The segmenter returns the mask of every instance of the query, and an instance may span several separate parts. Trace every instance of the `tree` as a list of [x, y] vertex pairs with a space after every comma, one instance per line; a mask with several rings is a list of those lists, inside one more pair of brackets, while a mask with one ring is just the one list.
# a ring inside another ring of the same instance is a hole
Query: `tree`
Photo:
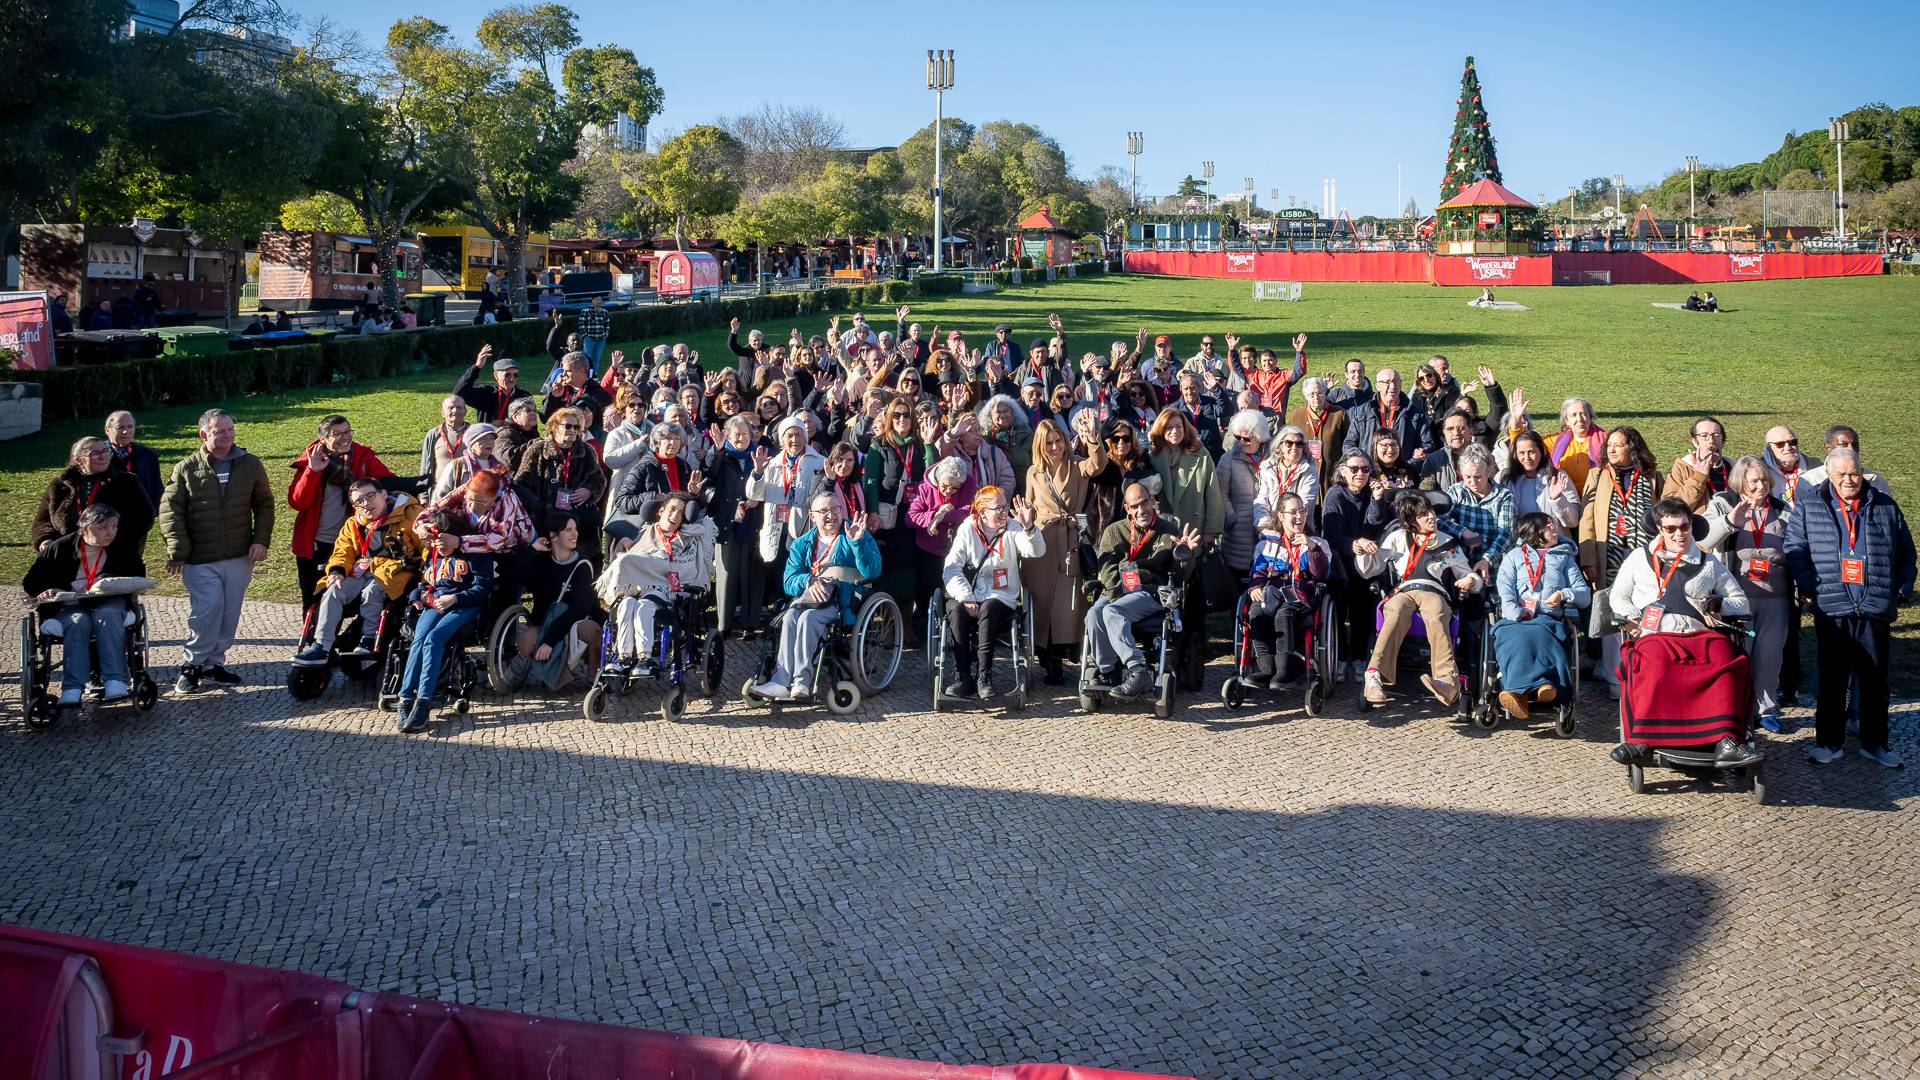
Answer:
[[1468, 55], [1463, 71], [1459, 95], [1456, 100], [1456, 113], [1439, 200], [1445, 202], [1482, 177], [1500, 183], [1501, 175], [1497, 162], [1496, 150], [1472, 57]]
[[802, 190], [781, 190], [766, 193], [751, 202], [740, 205], [719, 224], [719, 235], [738, 250], [751, 246], [763, 253], [768, 245], [791, 242], [814, 243], [828, 231], [820, 224], [821, 215], [819, 205], [810, 192]]
[[419, 104], [423, 163], [448, 178], [458, 215], [482, 228], [504, 248], [510, 302], [518, 306], [524, 294], [523, 251], [531, 231], [568, 215], [581, 192], [580, 180], [566, 170], [586, 125], [607, 123], [622, 111], [643, 125], [658, 111], [663, 99], [651, 70], [639, 64], [630, 50], [608, 46], [581, 48], [573, 12], [559, 3], [505, 6], [482, 19], [476, 31], [477, 49], [463, 47], [445, 26], [422, 17], [399, 21], [389, 33], [388, 50], [400, 79]]
[[0, 82], [0, 159], [8, 163], [0, 178], [0, 252], [16, 241], [18, 224], [67, 194], [103, 149], [109, 131], [100, 123], [118, 108], [118, 63], [122, 52], [113, 35], [126, 16], [124, 0], [68, 0], [60, 5], [48, 2], [0, 4], [0, 68], [17, 74]]
[[1781, 176], [1775, 187], [1785, 190], [1818, 190], [1828, 186], [1826, 182], [1809, 169], [1796, 168]]
[[1874, 202], [1873, 210], [1875, 216], [1883, 227], [1899, 230], [1920, 230], [1920, 179], [1909, 179], [1890, 185]]
[[1196, 197], [1204, 194], [1204, 185], [1189, 173], [1180, 182], [1174, 195], [1181, 197]]
[[364, 225], [359, 211], [349, 200], [330, 192], [321, 192], [283, 203], [278, 214], [281, 229], [296, 231], [352, 232]]
[[1132, 193], [1126, 174], [1115, 166], [1103, 166], [1086, 186], [1088, 200], [1110, 219], [1122, 216], [1132, 207]]
[[759, 112], [721, 120], [718, 124], [731, 134], [743, 147], [742, 179], [745, 192], [752, 195], [806, 181], [819, 174], [835, 151], [845, 145], [845, 126], [817, 108], [764, 104]]
[[636, 193], [651, 199], [672, 219], [676, 246], [684, 251], [686, 225], [692, 216], [718, 216], [734, 210], [741, 196], [740, 172], [744, 149], [726, 130], [714, 125], [696, 125], [664, 143], [639, 179]]

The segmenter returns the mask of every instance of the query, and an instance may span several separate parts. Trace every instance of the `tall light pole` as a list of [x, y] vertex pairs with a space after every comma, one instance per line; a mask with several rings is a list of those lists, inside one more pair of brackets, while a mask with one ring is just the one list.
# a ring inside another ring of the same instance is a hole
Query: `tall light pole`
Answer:
[[1130, 207], [1138, 210], [1137, 183], [1137, 159], [1143, 152], [1143, 132], [1129, 131], [1126, 135], [1126, 152], [1130, 159]]
[[1621, 213], [1621, 195], [1625, 179], [1623, 174], [1616, 174], [1612, 177], [1612, 181], [1615, 197], [1615, 214], [1616, 221]]
[[1577, 187], [1569, 185], [1568, 190], [1569, 209], [1568, 212], [1568, 234], [1570, 238], [1573, 234], [1575, 229], [1574, 221], [1575, 209], [1575, 199], [1577, 192]]
[[1254, 177], [1243, 177], [1243, 186], [1246, 196], [1246, 217], [1249, 222], [1253, 220], [1253, 212], [1256, 202]]
[[1829, 131], [1829, 140], [1836, 147], [1837, 209], [1837, 232], [1843, 239], [1846, 234], [1846, 212], [1847, 206], [1844, 193], [1844, 146], [1850, 136], [1848, 121], [1837, 118], [1830, 118]]
[[1212, 190], [1212, 183], [1215, 173], [1215, 165], [1213, 161], [1209, 160], [1202, 162], [1202, 176], [1206, 187], [1207, 199], [1207, 209], [1211, 212], [1214, 198]]
[[1699, 169], [1699, 160], [1697, 156], [1690, 155], [1685, 158], [1685, 170], [1689, 177], [1689, 215], [1687, 235], [1687, 241], [1690, 246], [1693, 239], [1693, 222], [1696, 210], [1695, 190], [1696, 186], [1696, 176]]
[[936, 123], [934, 127], [935, 167], [933, 194], [935, 239], [933, 271], [937, 273], [943, 269], [944, 235], [943, 195], [942, 189], [944, 128], [943, 93], [954, 86], [954, 50], [928, 50], [926, 72], [928, 88], [936, 93]]

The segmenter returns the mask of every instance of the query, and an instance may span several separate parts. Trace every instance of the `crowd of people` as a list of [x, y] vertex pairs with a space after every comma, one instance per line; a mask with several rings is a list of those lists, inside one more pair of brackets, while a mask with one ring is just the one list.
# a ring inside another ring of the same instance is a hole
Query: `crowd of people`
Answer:
[[[1178, 680], [1192, 690], [1228, 636], [1205, 616], [1245, 594], [1248, 683], [1274, 686], [1299, 676], [1301, 637], [1320, 597], [1331, 597], [1339, 662], [1330, 674], [1378, 705], [1400, 681], [1400, 646], [1418, 618], [1431, 653], [1422, 684], [1444, 706], [1463, 691], [1447, 626], [1466, 596], [1485, 604], [1501, 677], [1500, 706], [1517, 719], [1574, 692], [1572, 634], [1585, 637], [1593, 672], [1617, 698], [1622, 640], [1746, 621], [1759, 726], [1780, 733], [1803, 682], [1798, 632], [1810, 616], [1818, 655], [1815, 761], [1837, 757], [1854, 722], [1862, 755], [1898, 768], [1887, 734], [1888, 630], [1915, 583], [1914, 541], [1885, 481], [1864, 467], [1859, 433], [1836, 422], [1814, 457], [1787, 426], [1771, 427], [1757, 453], [1728, 456], [1724, 426], [1702, 415], [1666, 468], [1635, 427], [1604, 427], [1587, 399], [1569, 397], [1548, 415], [1482, 365], [1464, 383], [1443, 354], [1403, 372], [1353, 359], [1322, 375], [1309, 374], [1306, 333], [1266, 348], [1232, 334], [1202, 334], [1191, 356], [1150, 332], [1075, 356], [1060, 318], [1024, 345], [1001, 323], [985, 341], [923, 328], [903, 306], [883, 329], [859, 315], [783, 339], [730, 326], [728, 363], [710, 364], [684, 344], [609, 353], [605, 315], [596, 303], [568, 327], [556, 313], [548, 351], [524, 386], [520, 361], [483, 349], [440, 402], [438, 418], [396, 471], [337, 414], [291, 462], [273, 467], [241, 448], [231, 416], [211, 409], [199, 421], [201, 448], [162, 474], [127, 412], [109, 417], [104, 438], [80, 439], [35, 516], [29, 593], [47, 599], [108, 573], [141, 573], [147, 533], [157, 527], [192, 608], [176, 692], [241, 681], [225, 664], [253, 568], [266, 555], [283, 498], [309, 626], [302, 656], [376, 649], [375, 641], [336, 642], [339, 624], [355, 607], [409, 601], [419, 614], [401, 697], [401, 728], [420, 731], [433, 709], [442, 646], [464, 627], [534, 596], [524, 660], [552, 688], [584, 683], [601, 671], [652, 674], [658, 612], [696, 596], [724, 637], [774, 636], [776, 663], [750, 694], [769, 701], [810, 696], [808, 660], [861, 581], [892, 594], [916, 639], [932, 605], [947, 618], [958, 694], [991, 698], [993, 646], [1023, 602], [1033, 610], [1031, 649], [1047, 686], [1078, 679], [1120, 699], [1144, 694], [1152, 676], [1133, 629], [1157, 608], [1156, 585], [1188, 581]], [[127, 693], [105, 622], [93, 616], [107, 699]], [[77, 701], [91, 674], [69, 643], [61, 701]]]

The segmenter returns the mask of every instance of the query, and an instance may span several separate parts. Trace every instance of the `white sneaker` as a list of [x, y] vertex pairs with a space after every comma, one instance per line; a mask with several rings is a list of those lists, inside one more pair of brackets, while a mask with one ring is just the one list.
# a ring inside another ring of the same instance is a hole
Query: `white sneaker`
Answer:
[[796, 681], [791, 687], [791, 699], [796, 700], [805, 700], [811, 698], [813, 692], [811, 686], [803, 681]]
[[785, 699], [791, 695], [791, 688], [786, 684], [770, 679], [763, 682], [757, 683], [750, 687], [750, 692], [759, 697], [771, 699]]
[[1875, 762], [1888, 769], [1900, 769], [1904, 767], [1904, 761], [1893, 751], [1889, 747], [1876, 751], [1863, 748], [1859, 750], [1861, 756]]
[[113, 702], [123, 700], [129, 697], [129, 690], [126, 683], [118, 680], [110, 680], [105, 682], [103, 700], [107, 702]]
[[1373, 704], [1385, 704], [1388, 700], [1380, 674], [1377, 669], [1368, 669], [1365, 673], [1363, 695], [1366, 701]]
[[66, 707], [76, 706], [80, 704], [82, 696], [82, 691], [78, 689], [66, 689], [61, 692], [56, 702], [57, 706]]
[[1839, 748], [1826, 748], [1816, 744], [1809, 749], [1808, 754], [1810, 760], [1817, 764], [1830, 764], [1843, 756], [1843, 750]]

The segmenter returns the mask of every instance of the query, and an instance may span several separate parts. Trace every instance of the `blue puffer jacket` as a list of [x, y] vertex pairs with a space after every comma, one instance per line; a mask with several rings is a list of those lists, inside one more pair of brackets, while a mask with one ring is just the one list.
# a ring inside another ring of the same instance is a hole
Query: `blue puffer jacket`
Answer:
[[1863, 490], [1857, 549], [1867, 562], [1864, 585], [1848, 585], [1841, 579], [1841, 560], [1846, 548], [1846, 527], [1830, 483], [1822, 483], [1812, 491], [1801, 493], [1787, 527], [1783, 551], [1800, 593], [1813, 597], [1818, 611], [1831, 616], [1858, 616], [1892, 621], [1898, 605], [1910, 597], [1916, 581], [1916, 553], [1913, 538], [1901, 510], [1890, 496], [1868, 485]]

